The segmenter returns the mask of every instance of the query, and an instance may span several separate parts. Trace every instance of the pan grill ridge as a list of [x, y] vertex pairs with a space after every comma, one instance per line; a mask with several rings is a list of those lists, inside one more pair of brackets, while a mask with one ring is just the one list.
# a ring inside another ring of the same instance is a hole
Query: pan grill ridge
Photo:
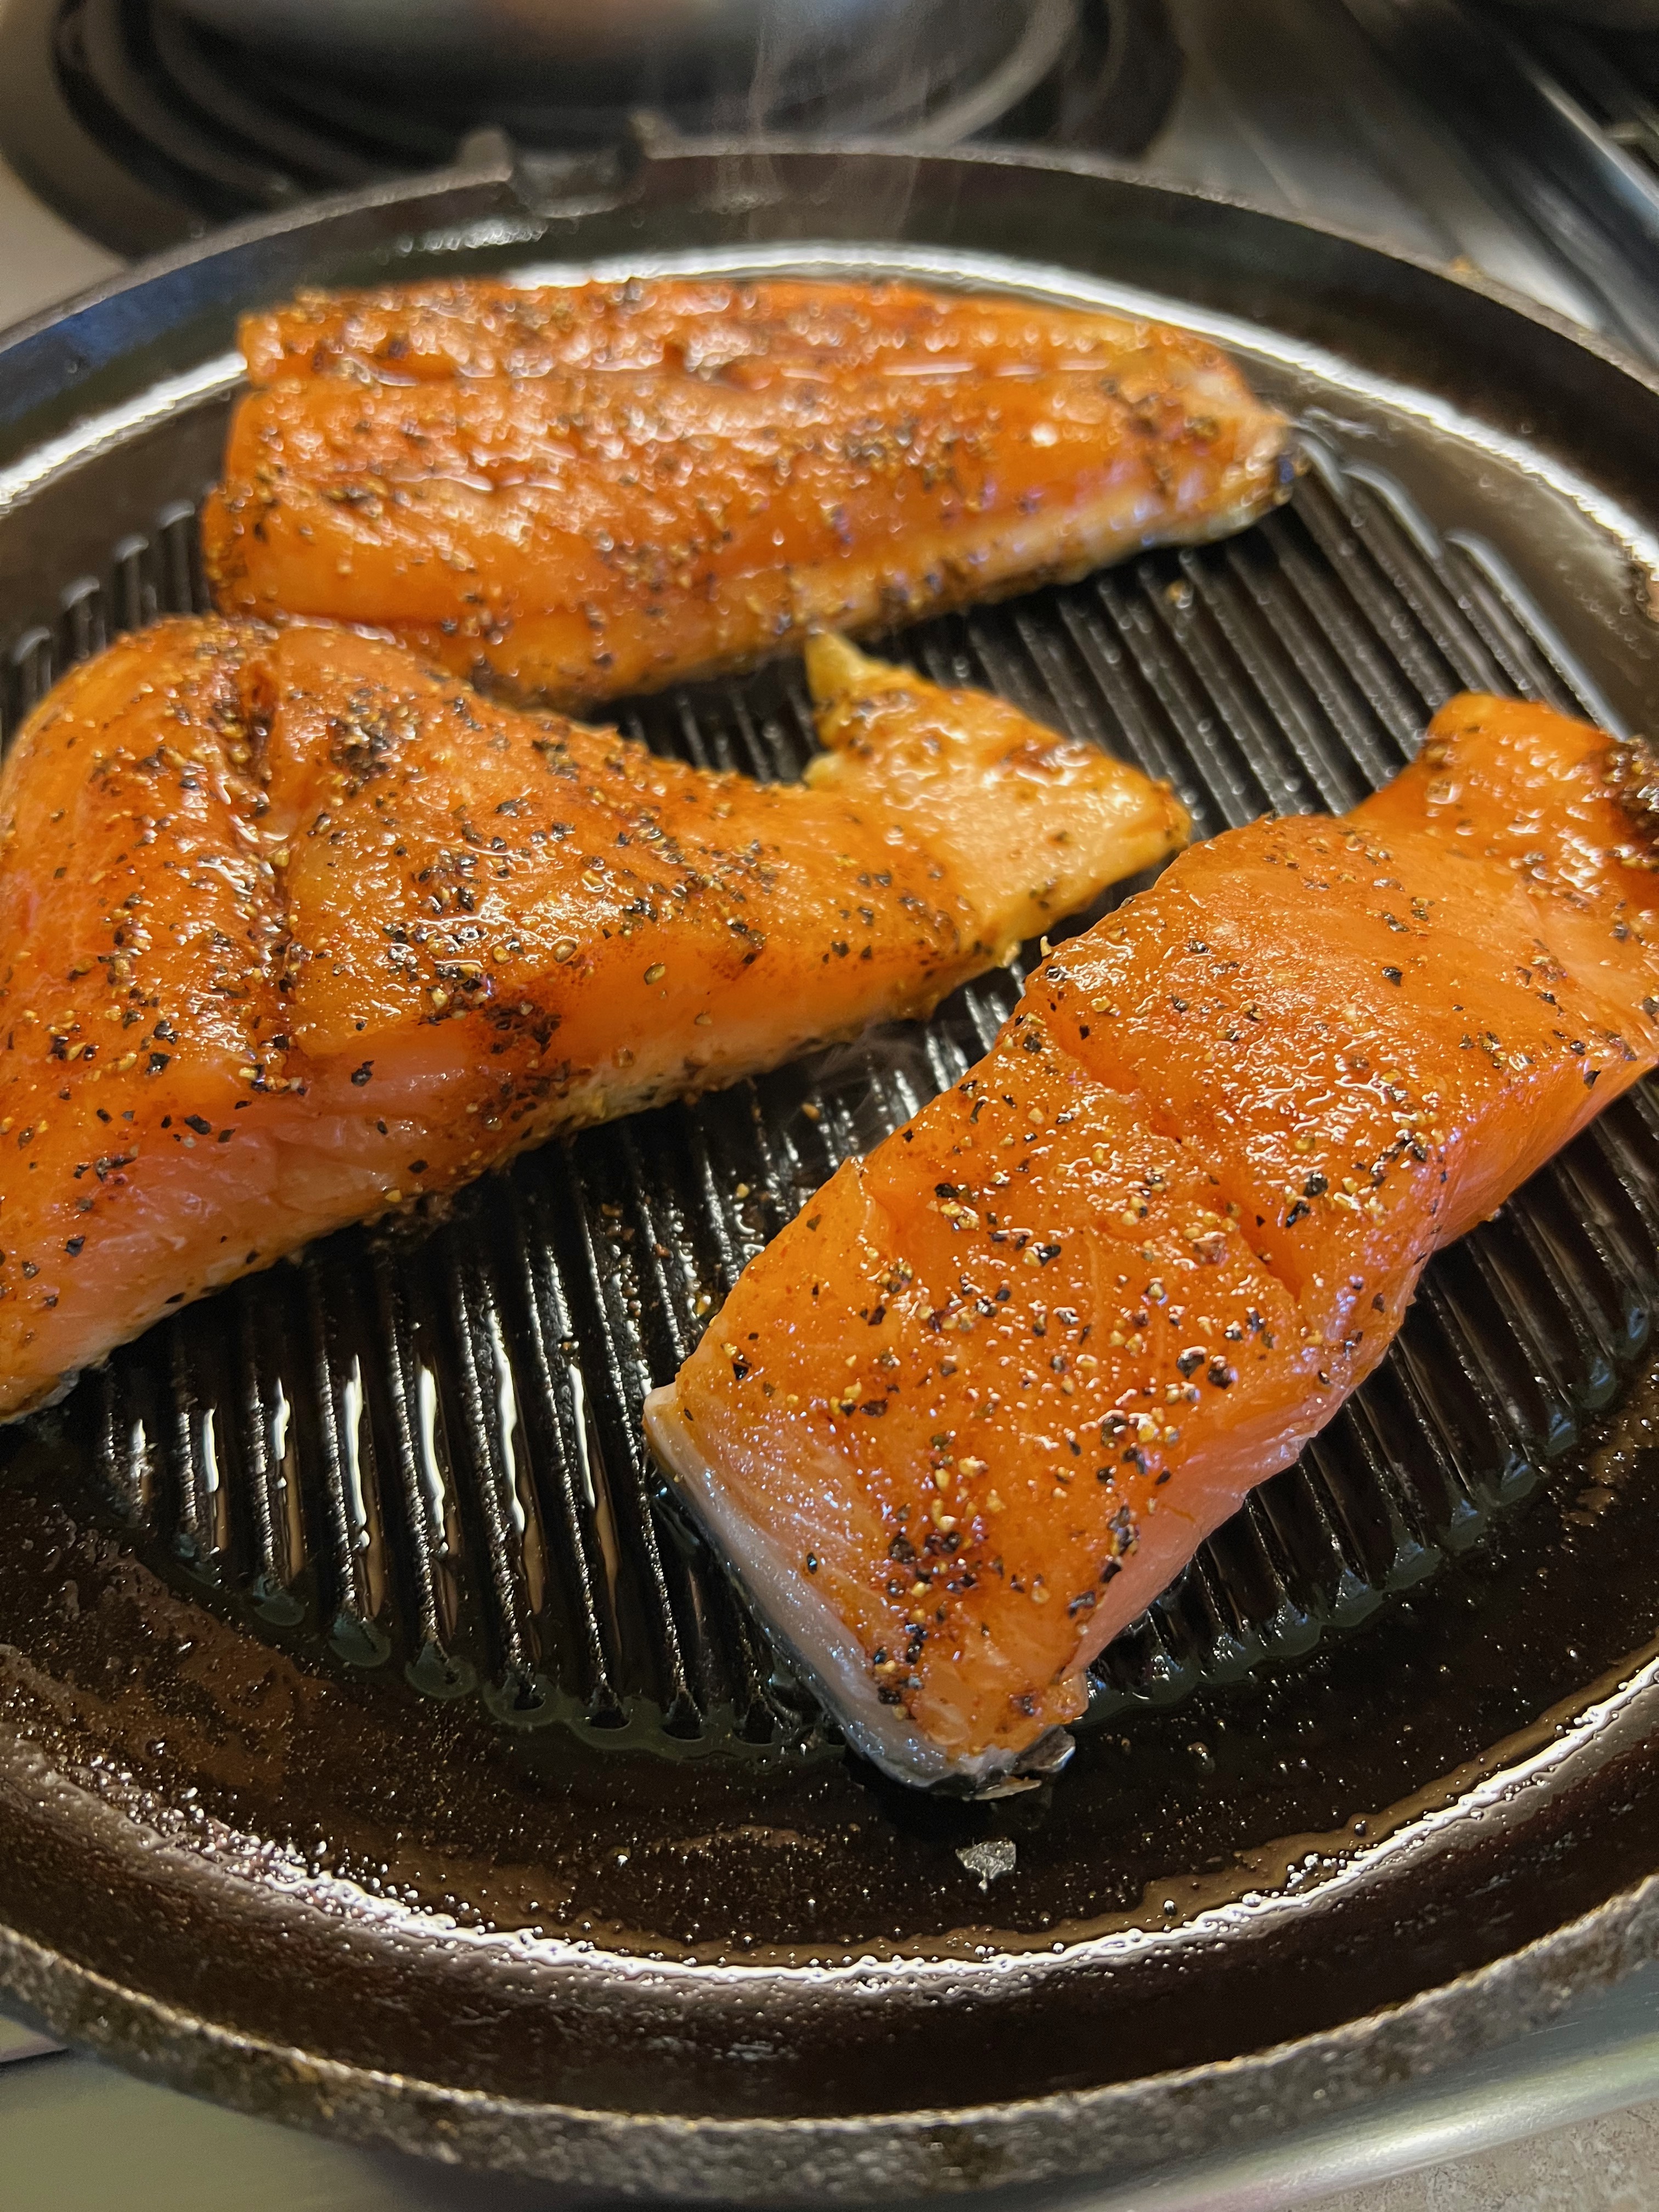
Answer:
[[[529, 1156], [460, 1196], [430, 1231], [347, 1232], [157, 1327], [41, 1417], [147, 1559], [272, 1640], [395, 1675], [429, 1697], [478, 1696], [505, 1725], [564, 1723], [617, 1746], [764, 1757], [813, 1742], [822, 1728], [705, 1548], [665, 1499], [642, 1447], [639, 1402], [686, 1354], [740, 1269], [842, 1159], [896, 1126], [988, 1047], [1018, 989], [1001, 974], [961, 990], [929, 1023], [799, 1063], [720, 1095], [623, 1121]], [[1595, 703], [1547, 623], [1480, 538], [1435, 536], [1396, 484], [1308, 439], [1313, 465], [1290, 507], [1230, 544], [1164, 556], [908, 632], [890, 647], [938, 680], [986, 684], [1042, 720], [1171, 779], [1205, 836], [1271, 810], [1346, 809], [1407, 759], [1429, 713], [1459, 687], [1528, 693], [1592, 714]], [[1659, 1267], [1659, 1105], [1645, 1086], [1620, 1102], [1489, 1224], [1433, 1262], [1388, 1361], [1291, 1468], [1261, 1487], [1094, 1669], [1097, 1713], [1294, 1655], [1425, 1575], [1524, 1493], [1643, 1346]], [[203, 605], [194, 509], [184, 503], [111, 550], [107, 574], [70, 587], [57, 625], [16, 639], [4, 661], [4, 735], [63, 669], [145, 619]], [[620, 719], [656, 750], [764, 777], [798, 773], [813, 742], [799, 669], [641, 701]]]

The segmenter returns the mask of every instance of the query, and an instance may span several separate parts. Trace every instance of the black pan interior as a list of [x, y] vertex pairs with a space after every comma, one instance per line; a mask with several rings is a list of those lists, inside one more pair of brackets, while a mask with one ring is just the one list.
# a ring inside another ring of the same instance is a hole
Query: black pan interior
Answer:
[[[1620, 1753], [1555, 1806], [1476, 1822], [1466, 1855], [1403, 1891], [1381, 1850], [1528, 1758], [1638, 1666], [1659, 1626], [1648, 1560], [1659, 1525], [1649, 1327], [1659, 1270], [1659, 1100], [1640, 1088], [1429, 1274], [1390, 1359], [1294, 1468], [1270, 1481], [1101, 1663], [1077, 1759], [1060, 1783], [992, 1805], [939, 1802], [895, 1788], [853, 1759], [783, 1668], [653, 1474], [637, 1425], [643, 1391], [671, 1375], [742, 1266], [847, 1154], [873, 1143], [986, 1048], [1018, 990], [1002, 974], [960, 992], [933, 1021], [543, 1150], [410, 1228], [343, 1236], [151, 1331], [49, 1413], [0, 1434], [0, 1723], [13, 1753], [74, 1778], [62, 1804], [20, 1783], [19, 1846], [0, 1869], [0, 1913], [33, 1942], [228, 2029], [456, 2088], [622, 2112], [823, 2117], [1008, 2101], [1230, 2057], [1396, 2000], [1552, 1928], [1650, 1870], [1653, 1811]], [[1625, 720], [1652, 663], [1643, 618], [1601, 582], [1619, 564], [1596, 521], [1471, 438], [1266, 356], [1259, 370], [1301, 413], [1311, 465], [1289, 507], [1227, 545], [1167, 555], [905, 633], [887, 647], [938, 678], [981, 684], [1174, 781], [1205, 835], [1273, 809], [1345, 808], [1408, 758], [1428, 714], [1457, 688], [1490, 688]], [[0, 567], [33, 569], [40, 611], [5, 659], [7, 733], [64, 665], [153, 612], [200, 605], [193, 507], [225, 403], [209, 394], [0, 520]], [[811, 742], [797, 666], [626, 705], [622, 723], [659, 750], [763, 776], [797, 774]], [[87, 559], [87, 490], [107, 480], [132, 528]], [[933, 1960], [976, 1996], [953, 2010], [903, 1979], [900, 1961]], [[705, 1977], [648, 2002], [626, 1960]], [[1271, 1914], [1302, 1891], [1330, 1893], [1329, 1924]], [[1547, 605], [1536, 587], [1572, 558], [1589, 580]], [[826, 1995], [822, 1972], [865, 1962], [876, 1980]], [[138, 1831], [167, 1838], [164, 1874], [128, 1850]], [[297, 1970], [268, 1973], [276, 1925]]]

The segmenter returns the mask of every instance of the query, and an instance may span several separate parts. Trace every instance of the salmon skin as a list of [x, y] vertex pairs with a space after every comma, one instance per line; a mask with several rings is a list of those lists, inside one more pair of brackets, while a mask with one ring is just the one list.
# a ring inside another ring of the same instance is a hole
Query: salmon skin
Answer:
[[1429, 1255], [1482, 1218], [1659, 1057], [1654, 769], [1643, 752], [1540, 707], [1464, 696], [1439, 714], [1414, 764], [1349, 816], [1263, 821], [1188, 850], [1155, 884], [1042, 963], [988, 1056], [865, 1160], [847, 1164], [744, 1274], [672, 1386], [647, 1401], [647, 1429], [661, 1464], [860, 1750], [901, 1780], [995, 1788], [1032, 1757], [1052, 1760], [1085, 1704], [1087, 1665], [1160, 1592], [1254, 1485], [1288, 1465], [1384, 1354]]
[[802, 785], [763, 785], [662, 760], [612, 732], [489, 705], [392, 644], [319, 626], [266, 629], [212, 619], [172, 621], [120, 642], [64, 679], [22, 728], [0, 780], [0, 1417], [21, 1412], [166, 1311], [338, 1225], [444, 1192], [550, 1133], [726, 1083], [879, 1018], [915, 1015], [1111, 881], [1159, 861], [1185, 834], [1185, 814], [1164, 787], [978, 693], [945, 692], [828, 638], [815, 641], [809, 667], [827, 746]]
[[241, 338], [254, 390], [236, 407], [221, 483], [204, 516], [205, 561], [222, 610], [267, 619], [302, 614], [384, 629], [477, 683], [568, 708], [751, 662], [823, 628], [857, 632], [1086, 570], [1149, 545], [1212, 538], [1245, 526], [1286, 495], [1294, 469], [1285, 420], [1256, 401], [1234, 365], [1206, 342], [1148, 321], [890, 285], [666, 280], [532, 289], [470, 283], [304, 299], [245, 324]]

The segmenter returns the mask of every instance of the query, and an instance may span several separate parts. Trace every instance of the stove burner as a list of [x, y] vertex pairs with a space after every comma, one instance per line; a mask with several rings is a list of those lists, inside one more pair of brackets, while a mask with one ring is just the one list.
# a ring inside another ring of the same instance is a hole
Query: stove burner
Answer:
[[1074, 145], [1121, 155], [1139, 153], [1164, 119], [1182, 65], [1163, 0], [994, 0], [968, 15], [951, 0], [931, 0], [898, 42], [878, 40], [871, 55], [787, 59], [758, 82], [595, 83], [591, 100], [494, 94], [482, 86], [398, 88], [313, 67], [199, 26], [167, 0], [15, 0], [0, 28], [0, 149], [36, 191], [82, 230], [120, 253], [150, 252], [240, 216], [447, 164], [472, 131], [495, 125], [530, 149], [580, 151], [622, 143], [643, 112], [665, 134], [882, 136], [933, 149], [977, 137]]

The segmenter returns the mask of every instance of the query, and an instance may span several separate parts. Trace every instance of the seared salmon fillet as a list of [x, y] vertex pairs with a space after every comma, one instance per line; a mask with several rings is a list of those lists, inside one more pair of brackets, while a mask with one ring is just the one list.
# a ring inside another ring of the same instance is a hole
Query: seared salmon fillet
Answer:
[[661, 1463], [860, 1749], [901, 1779], [991, 1784], [1084, 1710], [1088, 1662], [1161, 1591], [1252, 1486], [1288, 1464], [1384, 1354], [1429, 1255], [1474, 1224], [1659, 1057], [1659, 926], [1652, 765], [1641, 752], [1538, 706], [1465, 696], [1439, 714], [1414, 764], [1349, 816], [1264, 821], [1189, 849], [1149, 889], [1043, 962], [988, 1056], [864, 1161], [848, 1163], [743, 1276], [673, 1384], [647, 1401], [647, 1426]]
[[811, 629], [863, 629], [1086, 570], [1151, 544], [1209, 538], [1243, 526], [1286, 495], [1292, 471], [1284, 419], [1256, 401], [1234, 365], [1206, 342], [1152, 323], [998, 299], [802, 281], [755, 285], [668, 280], [528, 290], [477, 283], [306, 300], [246, 324], [242, 339], [254, 389], [235, 409], [220, 485], [204, 517], [205, 556], [218, 605], [228, 614], [322, 617], [386, 629], [441, 665], [520, 696], [570, 707], [743, 664], [797, 644]]
[[391, 643], [325, 627], [173, 620], [119, 642], [60, 683], [20, 732], [0, 780], [0, 1416], [21, 1412], [164, 1311], [340, 1224], [445, 1190], [552, 1132], [726, 1082], [878, 1018], [915, 1014], [1112, 880], [1161, 860], [1185, 833], [1185, 815], [1164, 787], [981, 694], [943, 691], [825, 638], [811, 656], [828, 750], [802, 785], [763, 785], [659, 759], [612, 732], [491, 706]]

